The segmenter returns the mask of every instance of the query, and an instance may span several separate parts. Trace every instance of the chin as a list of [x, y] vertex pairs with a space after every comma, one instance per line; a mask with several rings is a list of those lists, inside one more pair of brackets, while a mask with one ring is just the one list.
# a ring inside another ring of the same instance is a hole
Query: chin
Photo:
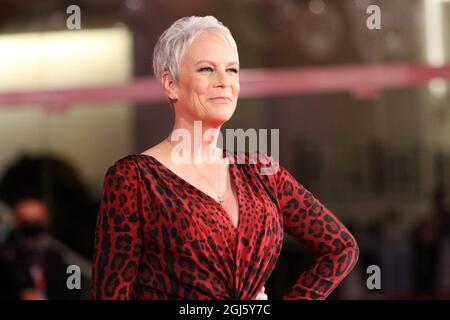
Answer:
[[213, 121], [220, 122], [228, 122], [226, 121], [230, 120], [233, 115], [232, 113], [226, 114], [216, 115], [213, 117], [211, 117], [212, 122]]
[[206, 118], [211, 121], [214, 122], [222, 122], [222, 123], [227, 121], [230, 120], [233, 115], [235, 110], [235, 106], [230, 104], [231, 105], [221, 105], [219, 108], [217, 105], [212, 107]]
[[215, 114], [216, 115], [210, 115], [204, 119], [213, 126], [220, 126], [222, 125], [231, 119], [232, 115], [233, 114], [223, 114], [219, 115]]

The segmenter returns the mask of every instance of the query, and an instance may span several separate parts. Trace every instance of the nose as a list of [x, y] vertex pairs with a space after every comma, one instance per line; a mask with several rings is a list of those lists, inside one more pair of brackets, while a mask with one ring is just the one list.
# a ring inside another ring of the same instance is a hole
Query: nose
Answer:
[[224, 71], [218, 71], [217, 74], [217, 78], [215, 86], [224, 88], [225, 87], [229, 87], [231, 84], [230, 80], [226, 72]]

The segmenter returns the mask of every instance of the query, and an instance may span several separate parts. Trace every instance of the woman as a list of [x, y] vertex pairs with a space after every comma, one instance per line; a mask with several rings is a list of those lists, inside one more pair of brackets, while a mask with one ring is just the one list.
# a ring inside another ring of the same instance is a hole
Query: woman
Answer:
[[[248, 153], [237, 155], [222, 151], [216, 145], [220, 127], [230, 119], [236, 107], [239, 90], [239, 62], [236, 44], [229, 30], [212, 16], [181, 18], [162, 34], [154, 50], [153, 65], [156, 78], [160, 80], [175, 114], [173, 131], [169, 138], [140, 154], [127, 156], [115, 162], [107, 171], [104, 182], [103, 197], [97, 223], [93, 275], [92, 296], [97, 299], [266, 299], [264, 285], [274, 267], [281, 250], [283, 231], [293, 236], [315, 254], [315, 263], [312, 268], [303, 272], [284, 299], [325, 299], [354, 266], [358, 256], [358, 247], [353, 237], [338, 219], [284, 169], [268, 159], [254, 163]], [[195, 121], [201, 121], [202, 131], [211, 133], [195, 149]], [[183, 148], [182, 157], [191, 161], [178, 161], [180, 139], [173, 138], [182, 132], [188, 133], [187, 149]], [[271, 174], [262, 174], [263, 168], [279, 168]]]

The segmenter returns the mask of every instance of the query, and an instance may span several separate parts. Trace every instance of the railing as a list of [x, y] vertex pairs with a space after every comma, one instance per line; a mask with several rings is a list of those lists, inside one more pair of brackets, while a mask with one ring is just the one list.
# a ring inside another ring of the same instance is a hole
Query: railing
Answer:
[[[384, 90], [414, 87], [427, 84], [431, 80], [437, 78], [450, 80], [450, 65], [445, 65], [441, 67], [433, 67], [421, 64], [396, 63], [398, 64], [378, 64], [344, 65], [332, 67], [292, 68], [272, 69], [247, 69], [241, 71], [240, 82], [241, 86], [240, 97], [245, 98], [287, 96], [291, 95], [348, 92], [352, 94], [357, 98], [374, 98]], [[0, 107], [14, 107], [22, 105], [31, 105], [40, 104], [43, 108], [52, 110], [69, 108], [72, 103], [87, 102], [100, 102], [121, 101], [131, 103], [157, 103], [167, 101], [159, 84], [153, 77], [144, 77], [125, 84], [79, 88], [51, 90], [36, 90], [0, 93]]]

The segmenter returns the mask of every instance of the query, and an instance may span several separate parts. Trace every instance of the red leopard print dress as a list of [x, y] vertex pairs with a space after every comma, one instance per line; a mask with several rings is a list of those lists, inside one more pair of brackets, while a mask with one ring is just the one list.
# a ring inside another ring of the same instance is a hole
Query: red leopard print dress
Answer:
[[178, 176], [153, 157], [141, 154], [127, 156], [115, 162], [108, 170], [105, 176], [102, 201], [97, 221], [96, 229], [92, 295], [96, 299], [254, 299], [271, 274], [281, 250], [284, 232], [294, 237], [315, 255], [315, 265], [300, 274], [297, 282], [282, 299], [325, 299], [352, 269], [358, 258], [358, 247], [353, 236], [337, 218], [281, 166], [272, 174], [263, 174], [262, 170], [278, 165], [265, 158], [255, 164], [247, 154], [239, 156], [226, 153], [230, 160], [229, 172], [236, 191], [239, 207], [239, 225], [235, 228], [230, 217], [218, 202]]

